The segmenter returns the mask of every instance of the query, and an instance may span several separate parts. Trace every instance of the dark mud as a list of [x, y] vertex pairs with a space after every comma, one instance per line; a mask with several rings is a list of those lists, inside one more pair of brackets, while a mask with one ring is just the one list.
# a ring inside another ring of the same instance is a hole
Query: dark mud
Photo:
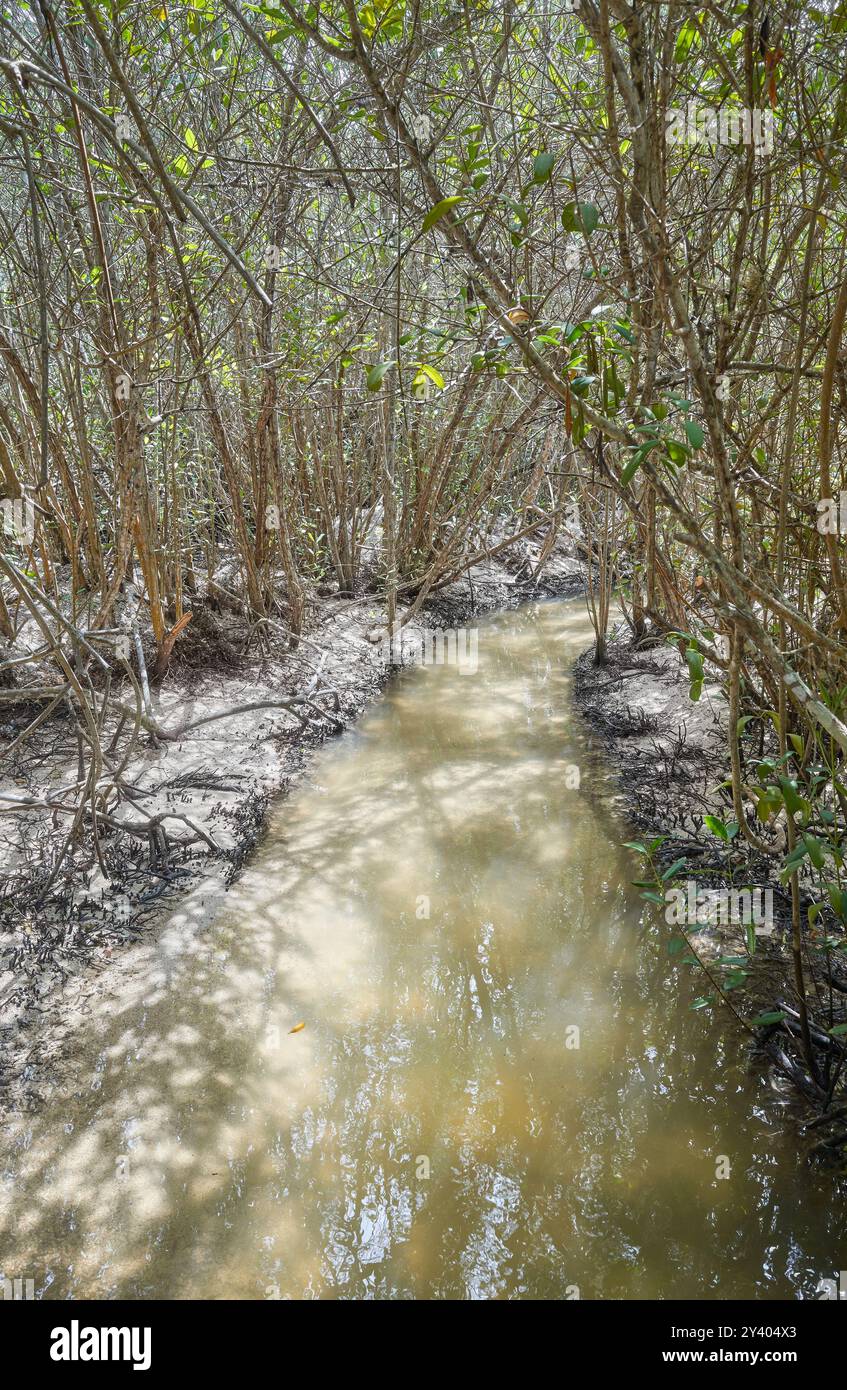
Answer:
[[[728, 846], [709, 829], [704, 818], [710, 814], [728, 823], [733, 820], [726, 741], [727, 707], [719, 686], [706, 683], [700, 701], [691, 702], [686, 668], [676, 647], [663, 642], [638, 646], [628, 633], [619, 632], [609, 644], [606, 665], [595, 665], [593, 652], [586, 652], [575, 665], [574, 699], [608, 765], [615, 768], [620, 807], [642, 844], [663, 836], [654, 858], [660, 872], [681, 859], [686, 864], [674, 881], [692, 879], [703, 889], [744, 886], [772, 892], [774, 928], [772, 935], [758, 937], [747, 980], [732, 996], [733, 1005], [749, 1020], [771, 1013], [784, 1013], [783, 1022], [754, 1027], [750, 1040], [751, 1064], [768, 1067], [778, 1089], [787, 1084], [798, 1101], [795, 1119], [808, 1128], [807, 1148], [819, 1159], [843, 1165], [847, 1151], [847, 1134], [837, 1113], [845, 1098], [845, 1081], [838, 1062], [839, 1050], [827, 1028], [847, 1019], [847, 965], [842, 952], [805, 951], [804, 970], [813, 1021], [814, 1075], [806, 1064], [798, 1041], [797, 998], [791, 951], [791, 891], [778, 880], [785, 843], [784, 826], [756, 827], [757, 835], [772, 840], [774, 855], [762, 855], [737, 836]], [[706, 958], [744, 949], [743, 933], [709, 928], [697, 938]], [[802, 921], [815, 899], [810, 885], [800, 887]], [[644, 863], [634, 854], [633, 879], [645, 876]], [[809, 934], [814, 942], [833, 927], [830, 923]]]

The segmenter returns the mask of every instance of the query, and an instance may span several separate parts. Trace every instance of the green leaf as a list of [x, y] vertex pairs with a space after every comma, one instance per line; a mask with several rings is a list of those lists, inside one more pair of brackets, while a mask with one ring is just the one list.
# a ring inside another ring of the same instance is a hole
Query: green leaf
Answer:
[[770, 1011], [758, 1015], [750, 1020], [750, 1025], [754, 1027], [765, 1026], [782, 1022], [787, 1016], [783, 1011]]
[[703, 445], [705, 438], [705, 434], [701, 426], [695, 420], [687, 419], [684, 423], [684, 430], [689, 443], [693, 449], [698, 449]]
[[797, 793], [795, 781], [785, 778], [778, 778], [787, 811], [792, 816], [799, 811], [803, 817], [803, 825], [808, 824], [812, 809], [811, 803]]
[[831, 883], [827, 885], [827, 891], [831, 907], [836, 914], [843, 918], [847, 918], [847, 894], [841, 889], [837, 883]]
[[590, 235], [596, 228], [599, 223], [599, 213], [597, 208], [593, 204], [587, 203], [583, 203], [579, 205], [579, 209], [586, 236]]
[[716, 836], [725, 841], [729, 841], [729, 834], [726, 825], [723, 820], [715, 816], [706, 814], [704, 817], [704, 823], [709, 830]]
[[689, 646], [686, 650], [685, 656], [689, 671], [692, 681], [698, 681], [702, 683], [704, 676], [704, 660], [702, 655], [694, 646]]
[[620, 480], [622, 485], [626, 485], [631, 481], [638, 469], [642, 460], [636, 453], [632, 456], [622, 471]]
[[785, 857], [780, 874], [780, 879], [784, 883], [798, 870], [799, 866], [808, 853], [808, 849], [803, 839], [800, 839], [795, 846], [794, 850]]
[[422, 232], [427, 232], [462, 200], [462, 195], [454, 195], [441, 200], [430, 209], [424, 219], [422, 226]]
[[771, 816], [780, 811], [782, 807], [782, 798], [777, 788], [771, 787], [757, 795], [757, 817], [763, 823], [767, 823]]
[[197, 149], [198, 145], [197, 137], [191, 128], [187, 127], [184, 132], [184, 139], [189, 148], [193, 150]]
[[669, 458], [675, 464], [681, 467], [687, 463], [689, 458], [688, 451], [682, 443], [674, 439], [668, 439], [666, 442], [666, 447]]
[[830, 1029], [828, 1031], [831, 1036], [841, 1036], [847, 1034], [847, 1022], [836, 1025]]
[[563, 210], [561, 219], [564, 230], [570, 232], [583, 232], [586, 237], [594, 231], [599, 223], [599, 211], [593, 204], [569, 202]]
[[555, 163], [556, 156], [553, 153], [545, 152], [537, 155], [533, 162], [533, 182], [540, 185], [549, 179]]
[[814, 867], [819, 869], [823, 867], [825, 862], [825, 857], [824, 846], [814, 836], [806, 834], [803, 839]]
[[570, 388], [574, 395], [579, 396], [586, 396], [591, 385], [597, 378], [593, 375], [580, 375], [570, 382]]
[[529, 222], [529, 212], [526, 206], [522, 202], [518, 202], [506, 196], [505, 200], [517, 219], [521, 227], [526, 227]]
[[638, 446], [622, 471], [620, 480], [622, 485], [626, 485], [631, 481], [647, 454], [653, 449], [659, 446], [660, 441], [656, 439], [651, 439]]
[[673, 862], [669, 867], [662, 872], [661, 877], [662, 881], [664, 882], [673, 877], [678, 871], [682, 867], [686, 864], [685, 858], [681, 857]]
[[743, 971], [736, 971], [731, 974], [725, 979], [723, 987], [725, 991], [733, 990], [744, 984], [749, 972]]
[[435, 368], [429, 365], [424, 364], [420, 364], [420, 371], [424, 374], [440, 389], [444, 389], [445, 381], [440, 372]]
[[393, 361], [389, 361], [376, 364], [370, 368], [367, 374], [367, 390], [374, 391], [378, 390], [387, 371], [397, 364]]

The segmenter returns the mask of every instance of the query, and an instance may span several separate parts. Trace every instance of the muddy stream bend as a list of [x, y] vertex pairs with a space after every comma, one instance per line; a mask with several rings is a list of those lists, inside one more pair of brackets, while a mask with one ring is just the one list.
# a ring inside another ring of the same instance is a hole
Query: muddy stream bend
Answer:
[[569, 701], [569, 666], [591, 637], [582, 601], [538, 605], [488, 621], [480, 631], [478, 671], [438, 665], [403, 673], [357, 728], [319, 753], [307, 783], [274, 810], [268, 835], [250, 865], [202, 930], [165, 932], [134, 987], [94, 1008], [79, 1028], [64, 1086], [43, 1108], [4, 1127], [0, 1179], [0, 1278], [33, 1278], [37, 1298], [811, 1298], [846, 1246], [843, 1210], [825, 1173], [809, 1175], [764, 1079], [750, 1072], [743, 1043], [724, 1021], [690, 1011], [693, 987], [668, 957], [666, 935], [637, 898], [625, 827], [614, 813], [610, 769], [591, 748]]

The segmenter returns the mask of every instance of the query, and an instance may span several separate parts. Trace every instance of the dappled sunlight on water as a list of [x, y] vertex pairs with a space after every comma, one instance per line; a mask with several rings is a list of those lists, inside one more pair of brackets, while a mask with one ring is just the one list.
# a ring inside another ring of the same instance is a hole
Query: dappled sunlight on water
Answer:
[[[0, 1189], [0, 1275], [31, 1278], [47, 1297], [261, 1297], [608, 1298], [812, 1297], [818, 1281], [846, 1264], [845, 1220], [831, 1177], [805, 1169], [791, 1137], [781, 1132], [764, 1082], [748, 1073], [742, 1044], [724, 1023], [690, 1011], [691, 983], [669, 963], [661, 930], [641, 917], [624, 831], [610, 812], [609, 772], [592, 752], [568, 703], [568, 665], [590, 638], [581, 604], [548, 604], [492, 620], [481, 632], [477, 675], [444, 666], [405, 673], [357, 729], [321, 752], [308, 785], [275, 809], [268, 838], [207, 929], [169, 932], [143, 984], [97, 1006], [80, 1033], [68, 1092], [5, 1132]], [[715, 1178], [720, 1155], [730, 1159], [730, 1179]]]

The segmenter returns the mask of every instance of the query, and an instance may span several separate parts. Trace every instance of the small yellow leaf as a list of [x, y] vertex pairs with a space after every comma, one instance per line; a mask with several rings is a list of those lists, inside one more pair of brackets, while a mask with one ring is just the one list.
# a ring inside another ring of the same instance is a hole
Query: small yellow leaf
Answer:
[[300, 1022], [291, 1029], [289, 1031], [290, 1034], [294, 1034], [299, 1032], [305, 1028], [305, 1022]]

